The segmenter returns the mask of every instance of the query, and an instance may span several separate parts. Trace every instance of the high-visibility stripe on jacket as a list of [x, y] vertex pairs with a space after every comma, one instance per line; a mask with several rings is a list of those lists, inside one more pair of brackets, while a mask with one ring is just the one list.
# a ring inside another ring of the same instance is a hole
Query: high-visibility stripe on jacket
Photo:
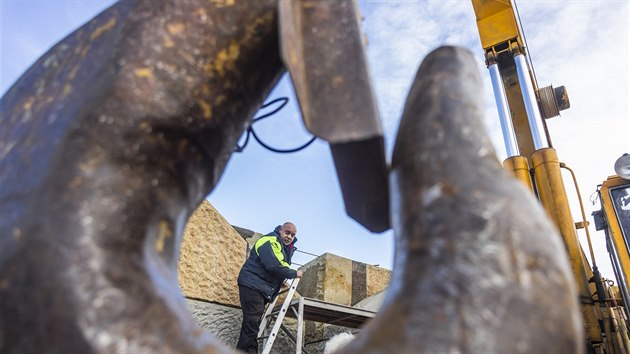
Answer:
[[294, 278], [298, 273], [289, 267], [291, 263], [291, 258], [296, 248], [294, 245], [297, 239], [294, 239], [291, 245], [284, 245], [279, 235], [274, 232], [268, 235], [262, 237], [256, 242], [240, 272], [237, 280], [239, 285], [248, 287], [257, 290], [269, 301], [277, 294], [284, 280]]
[[262, 237], [255, 243], [254, 248], [255, 252], [260, 256], [259, 248], [264, 245], [268, 243], [271, 245], [274, 255], [280, 264], [281, 267], [288, 267], [291, 265], [285, 261], [285, 256], [283, 252], [283, 248], [281, 243], [277, 241], [277, 236], [273, 235], [271, 236], [266, 236]]

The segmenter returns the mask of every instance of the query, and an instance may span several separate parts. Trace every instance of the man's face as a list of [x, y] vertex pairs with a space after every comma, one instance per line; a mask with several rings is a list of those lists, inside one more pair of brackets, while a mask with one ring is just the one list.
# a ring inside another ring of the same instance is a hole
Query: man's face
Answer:
[[280, 231], [280, 235], [282, 240], [285, 245], [289, 245], [294, 239], [297, 231], [295, 226], [290, 224], [289, 225], [283, 226]]

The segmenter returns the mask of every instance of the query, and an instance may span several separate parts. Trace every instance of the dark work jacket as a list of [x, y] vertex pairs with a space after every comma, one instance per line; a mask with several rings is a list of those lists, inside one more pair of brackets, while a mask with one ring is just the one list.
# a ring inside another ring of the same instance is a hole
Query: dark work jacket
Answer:
[[277, 295], [285, 279], [295, 278], [297, 274], [296, 270], [290, 269], [291, 260], [292, 256], [296, 249], [295, 244], [297, 240], [296, 237], [290, 245], [284, 245], [280, 237], [275, 231], [270, 234], [263, 236], [256, 242], [240, 272], [237, 281], [239, 286], [244, 286], [259, 291], [265, 298], [267, 302], [271, 302], [273, 298]]

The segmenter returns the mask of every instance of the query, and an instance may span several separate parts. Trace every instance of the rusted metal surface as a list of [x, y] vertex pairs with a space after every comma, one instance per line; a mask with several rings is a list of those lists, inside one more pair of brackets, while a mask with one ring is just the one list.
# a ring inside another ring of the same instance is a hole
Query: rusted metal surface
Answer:
[[530, 194], [501, 168], [482, 125], [481, 82], [472, 55], [463, 49], [444, 47], [432, 52], [421, 65], [407, 100], [394, 151], [390, 181], [392, 200], [392, 222], [396, 237], [396, 260], [388, 295], [378, 316], [341, 353], [582, 353], [584, 344], [575, 288], [560, 237]]
[[173, 0], [169, 1], [120, 1], [58, 44], [29, 69], [1, 100], [0, 165], [0, 353], [177, 352], [230, 352], [228, 348], [196, 327], [180, 292], [176, 277], [177, 256], [183, 228], [188, 217], [217, 181], [242, 131], [284, 69], [278, 52], [276, 0], [238, 1]]
[[374, 98], [358, 20], [359, 14], [354, 0], [321, 1], [317, 0], [298, 0], [279, 2], [281, 46], [282, 56], [289, 71], [300, 101], [300, 108], [307, 128], [315, 135], [333, 143], [341, 143], [367, 139], [383, 135], [376, 102]]
[[384, 142], [382, 136], [356, 142], [332, 144], [330, 146], [344, 201], [346, 213], [372, 232], [382, 232], [391, 228], [389, 217], [389, 192], [387, 174], [387, 166], [385, 161]]
[[382, 232], [389, 229], [389, 202], [387, 182], [387, 169], [384, 150], [383, 135], [377, 107], [372, 88], [360, 30], [358, 9], [354, 0], [321, 1], [317, 0], [279, 1], [279, 15], [282, 57], [290, 73], [300, 104], [302, 114], [306, 127], [315, 135], [329, 142], [334, 160], [348, 215], [373, 232]]

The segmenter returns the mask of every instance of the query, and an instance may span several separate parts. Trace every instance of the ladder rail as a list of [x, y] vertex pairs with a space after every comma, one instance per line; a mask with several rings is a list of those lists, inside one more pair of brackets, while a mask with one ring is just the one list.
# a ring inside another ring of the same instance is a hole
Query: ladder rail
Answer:
[[[281, 308], [277, 315], [272, 329], [265, 341], [263, 349], [262, 354], [269, 354], [279, 331], [287, 311], [292, 301], [293, 296], [295, 292], [300, 279], [301, 278], [294, 278], [292, 281], [288, 292]], [[265, 327], [263, 326], [261, 321], [261, 326], [259, 329], [259, 335], [263, 331]], [[269, 305], [267, 312], [270, 314], [274, 306]], [[263, 321], [266, 323], [267, 316]], [[274, 305], [277, 299], [278, 298], [274, 299]]]
[[264, 313], [262, 319], [257, 336], [257, 338], [258, 338], [262, 337], [264, 332], [267, 328], [267, 324], [269, 320], [271, 313], [273, 310], [279, 296], [275, 296], [277, 297], [271, 302], [273, 303], [268, 304]]

